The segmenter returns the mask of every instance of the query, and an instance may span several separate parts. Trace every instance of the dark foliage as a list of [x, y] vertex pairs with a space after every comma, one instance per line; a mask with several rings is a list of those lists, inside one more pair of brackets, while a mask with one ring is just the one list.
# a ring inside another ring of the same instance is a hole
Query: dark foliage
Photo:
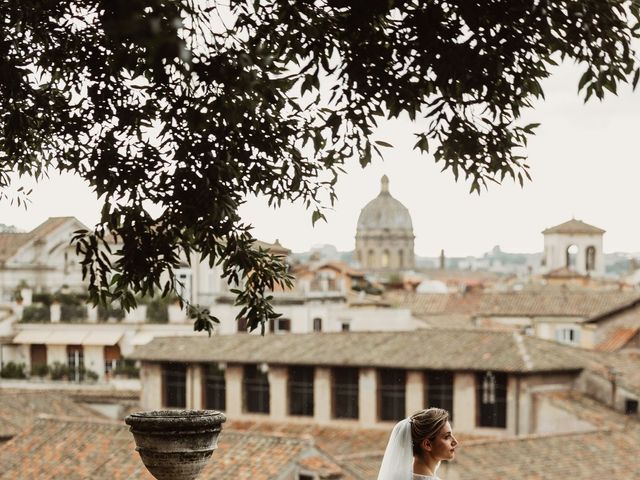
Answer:
[[[6, 0], [0, 5], [0, 196], [14, 172], [39, 178], [49, 169], [78, 174], [88, 181], [105, 203], [96, 231], [79, 232], [75, 240], [90, 287], [91, 301], [119, 302], [127, 309], [135, 304], [135, 295], [167, 294], [176, 288], [173, 272], [182, 257], [196, 254], [204, 261], [221, 265], [227, 281], [241, 285], [236, 298], [251, 329], [275, 317], [268, 294], [275, 284], [290, 285], [286, 267], [275, 256], [254, 248], [250, 230], [237, 213], [248, 194], [261, 194], [272, 204], [294, 199], [312, 210], [312, 221], [323, 219], [323, 207], [335, 199], [333, 187], [346, 159], [357, 157], [364, 166], [389, 143], [371, 138], [378, 121], [405, 114], [424, 123], [424, 130], [416, 132], [416, 148], [428, 152], [447, 170], [468, 180], [472, 192], [509, 177], [522, 184], [528, 175], [524, 146], [537, 125], [518, 124], [520, 112], [543, 94], [540, 83], [559, 59], [569, 58], [582, 64], [585, 72], [578, 85], [585, 96], [602, 98], [606, 89], [615, 93], [619, 83], [637, 83], [639, 72], [631, 42], [638, 34], [639, 2], [630, 0], [474, 0], [438, 1], [403, 0], [231, 1], [229, 9], [217, 1], [125, 0]], [[196, 329], [210, 330], [215, 319], [204, 309], [192, 308]], [[105, 239], [110, 234], [120, 241], [112, 257]], [[148, 205], [157, 205], [160, 215], [149, 215]]]

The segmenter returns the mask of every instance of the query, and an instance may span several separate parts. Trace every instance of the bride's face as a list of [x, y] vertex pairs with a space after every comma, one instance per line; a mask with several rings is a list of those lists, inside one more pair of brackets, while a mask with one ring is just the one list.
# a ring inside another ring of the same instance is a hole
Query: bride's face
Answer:
[[430, 442], [430, 450], [427, 448], [431, 456], [438, 461], [443, 460], [450, 460], [454, 458], [455, 453], [455, 449], [458, 443], [454, 436], [449, 422], [445, 422], [447, 423], [441, 428], [433, 442]]

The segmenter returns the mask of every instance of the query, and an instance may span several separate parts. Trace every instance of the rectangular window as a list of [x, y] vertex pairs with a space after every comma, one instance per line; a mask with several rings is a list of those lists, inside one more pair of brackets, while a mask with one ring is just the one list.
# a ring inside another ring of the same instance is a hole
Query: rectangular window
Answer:
[[453, 418], [453, 373], [446, 371], [430, 371], [426, 373], [426, 392], [425, 396], [427, 407], [435, 407], [444, 409], [448, 411], [450, 420]]
[[638, 407], [639, 403], [638, 400], [632, 399], [626, 399], [625, 402], [625, 414], [630, 415], [637, 415], [638, 413]]
[[580, 332], [578, 328], [566, 327], [562, 328], [558, 328], [556, 331], [556, 340], [561, 343], [572, 345], [578, 345], [580, 338]]
[[348, 322], [342, 322], [341, 325], [341, 331], [345, 332], [350, 331], [350, 323]]
[[507, 373], [486, 371], [488, 372], [480, 372], [476, 374], [476, 393], [478, 408], [478, 426], [483, 427], [506, 428], [507, 392]]
[[379, 409], [379, 419], [383, 421], [398, 421], [406, 416], [405, 410], [406, 398], [406, 371], [398, 369], [384, 369], [378, 371], [378, 387]]
[[333, 418], [359, 419], [359, 370], [356, 368], [341, 367], [332, 369]]
[[30, 344], [30, 350], [31, 366], [43, 366], [47, 365], [47, 349], [46, 345], [42, 344]]
[[249, 413], [261, 413], [268, 414], [270, 411], [270, 392], [268, 378], [268, 374], [264, 372], [256, 365], [246, 365], [244, 368], [243, 385], [244, 397], [244, 403], [245, 411]]
[[272, 333], [283, 333], [291, 331], [291, 320], [287, 318], [279, 318], [277, 319], [271, 319], [269, 323], [269, 331]]
[[289, 415], [314, 416], [314, 367], [290, 367], [288, 370], [288, 385]]
[[122, 356], [118, 344], [113, 346], [105, 346], [103, 351], [105, 363], [105, 374], [109, 374], [114, 371], [122, 360]]
[[321, 332], [322, 330], [322, 319], [320, 318], [314, 318], [313, 321], [313, 331], [316, 332]]
[[84, 377], [84, 366], [83, 347], [80, 345], [67, 345], [67, 351], [69, 375], [69, 380], [79, 382], [83, 381]]
[[186, 365], [184, 364], [170, 363], [172, 364], [164, 364], [162, 368], [163, 374], [163, 394], [164, 406], [168, 408], [186, 408]]
[[226, 386], [224, 370], [220, 369], [217, 364], [207, 364], [204, 368], [204, 404], [206, 409], [221, 410], [226, 410]]

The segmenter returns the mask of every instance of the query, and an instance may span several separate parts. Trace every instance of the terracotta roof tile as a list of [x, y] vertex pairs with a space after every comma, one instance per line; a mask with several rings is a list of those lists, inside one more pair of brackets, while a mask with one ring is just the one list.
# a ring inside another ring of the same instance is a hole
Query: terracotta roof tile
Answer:
[[415, 315], [431, 315], [464, 314], [471, 316], [507, 316], [511, 315], [524, 316], [571, 316], [589, 318], [640, 300], [639, 292], [621, 291], [550, 290], [492, 293], [446, 294], [421, 294], [409, 292], [389, 292], [386, 296], [394, 305], [409, 307]]
[[272, 335], [263, 337], [256, 335], [222, 335], [209, 337], [158, 337], [147, 344], [136, 348], [131, 358], [146, 361], [212, 362], [289, 364], [334, 366], [343, 365], [400, 368], [462, 370], [474, 370], [487, 369], [510, 372], [581, 370], [584, 362], [570, 351], [571, 347], [562, 346], [554, 342], [508, 332], [497, 331], [452, 329], [425, 329], [408, 332], [350, 332]]
[[[638, 459], [640, 440], [640, 428], [634, 424], [622, 430], [605, 430], [554, 435], [496, 439], [471, 442], [461, 442], [454, 461], [441, 463], [438, 475], [444, 479], [469, 480], [485, 479], [498, 480], [552, 480], [613, 478], [627, 480], [640, 478], [640, 463]], [[363, 478], [371, 479], [376, 477], [382, 458], [382, 452], [350, 458], [341, 462], [344, 468]]]
[[75, 402], [70, 396], [57, 392], [51, 392], [16, 390], [0, 390], [0, 438], [9, 438], [29, 428], [39, 413], [62, 416], [77, 417], [87, 416], [99, 418], [104, 418], [92, 409]]
[[567, 234], [602, 234], [606, 232], [605, 230], [586, 223], [580, 220], [572, 219], [571, 220], [547, 229], [543, 230], [542, 234], [552, 234], [556, 233]]
[[30, 239], [30, 234], [26, 233], [0, 233], [0, 264], [4, 263], [8, 259], [16, 253], [20, 247]]
[[43, 238], [68, 221], [73, 220], [82, 225], [75, 217], [50, 217], [34, 229], [26, 233], [0, 233], [0, 264], [2, 264], [14, 255], [21, 247], [29, 242]]
[[[127, 479], [154, 480], [145, 469], [136, 451], [132, 436], [127, 426], [122, 423], [48, 418], [41, 418], [36, 420], [30, 430], [6, 443], [0, 453], [0, 479], [84, 479], [88, 478], [122, 480]], [[336, 477], [339, 467], [314, 447], [310, 439], [278, 435], [267, 435], [256, 432], [240, 432], [223, 429], [217, 449], [199, 478], [203, 480], [273, 480], [288, 471], [295, 472], [303, 460], [305, 469], [323, 475], [328, 473], [325, 469], [329, 468], [332, 477], [320, 477], [350, 479], [348, 475]], [[320, 468], [318, 472], [313, 469]]]
[[621, 479], [640, 479], [640, 463], [638, 459], [640, 440], [640, 430], [634, 425], [623, 431], [602, 431], [546, 436], [535, 436], [527, 438], [494, 440], [462, 445], [455, 460], [448, 464], [444, 464], [440, 471], [442, 478], [455, 478], [459, 480], [475, 480], [479, 478], [490, 478], [494, 480], [553, 480], [610, 478]]
[[623, 347], [636, 335], [640, 332], [640, 327], [634, 328], [619, 328], [614, 331], [603, 341], [596, 346], [596, 349], [600, 351], [611, 352], [616, 351]]

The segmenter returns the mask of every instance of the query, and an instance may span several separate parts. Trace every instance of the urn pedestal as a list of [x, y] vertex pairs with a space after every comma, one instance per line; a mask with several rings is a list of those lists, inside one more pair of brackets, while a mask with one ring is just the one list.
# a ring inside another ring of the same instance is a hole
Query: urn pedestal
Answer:
[[125, 418], [125, 423], [129, 425], [136, 444], [136, 448], [146, 468], [158, 480], [195, 480], [217, 447], [218, 436], [226, 419], [222, 413], [211, 410], [161, 410], [133, 413]]

